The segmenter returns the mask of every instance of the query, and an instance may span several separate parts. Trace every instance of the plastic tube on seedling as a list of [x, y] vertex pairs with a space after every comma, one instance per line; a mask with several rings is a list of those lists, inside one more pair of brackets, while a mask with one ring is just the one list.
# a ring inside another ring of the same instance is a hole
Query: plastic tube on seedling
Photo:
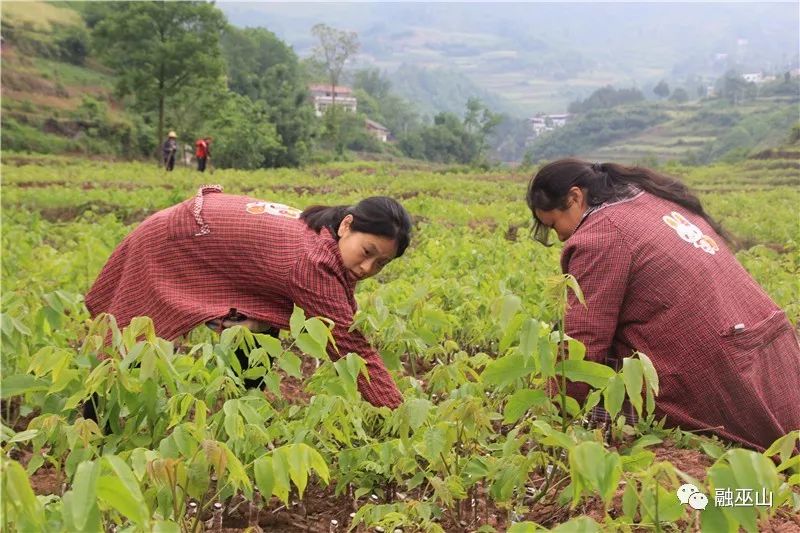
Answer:
[[398, 528], [400, 527], [393, 529], [393, 533], [403, 533], [403, 532], [402, 528]]
[[375, 528], [375, 532], [378, 533], [384, 533], [385, 531], [385, 529], [384, 528], [380, 526], [376, 526]]
[[187, 516], [192, 517], [196, 515], [197, 513], [197, 509], [198, 505], [196, 502], [192, 501], [188, 503], [187, 510], [186, 512]]
[[223, 518], [223, 505], [219, 502], [215, 502], [213, 505], [213, 526], [217, 532], [220, 532], [222, 528]]
[[552, 466], [554, 465], [546, 465], [545, 469], [548, 476], [549, 475], [551, 474], [554, 467]]
[[332, 533], [338, 528], [338, 520], [334, 519], [331, 519], [330, 521], [329, 532]]
[[401, 500], [405, 500], [406, 499], [406, 495], [403, 493], [397, 492], [399, 493], [396, 493], [397, 498]]
[[349, 515], [349, 516], [351, 520], [355, 518], [356, 514], [355, 512], [351, 512]]
[[377, 502], [379, 501], [379, 497], [375, 494], [372, 494], [370, 497], [370, 498], [373, 502]]
[[249, 507], [248, 522], [248, 526], [252, 526], [257, 525], [258, 520], [258, 516], [260, 509], [260, 502], [261, 498], [260, 493], [258, 489], [254, 489], [253, 493], [253, 497]]

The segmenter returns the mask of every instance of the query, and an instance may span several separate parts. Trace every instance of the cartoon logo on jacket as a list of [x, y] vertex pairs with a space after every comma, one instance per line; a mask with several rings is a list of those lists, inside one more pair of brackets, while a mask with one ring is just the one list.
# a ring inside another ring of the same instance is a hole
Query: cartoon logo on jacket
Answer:
[[296, 219], [300, 217], [301, 213], [299, 209], [282, 204], [270, 202], [258, 201], [260, 202], [251, 202], [246, 204], [246, 211], [251, 214], [268, 214]]
[[662, 219], [667, 225], [673, 228], [681, 239], [706, 252], [713, 255], [719, 250], [719, 247], [711, 237], [703, 234], [699, 227], [693, 224], [678, 212], [673, 211], [668, 215], [663, 216]]

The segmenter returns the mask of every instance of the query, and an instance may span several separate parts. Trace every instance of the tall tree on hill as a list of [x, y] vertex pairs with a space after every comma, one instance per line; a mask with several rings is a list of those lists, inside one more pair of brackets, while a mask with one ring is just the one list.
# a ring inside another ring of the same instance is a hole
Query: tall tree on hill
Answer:
[[323, 24], [317, 24], [311, 30], [313, 35], [319, 40], [319, 44], [313, 49], [313, 56], [324, 65], [329, 79], [332, 91], [332, 105], [335, 106], [335, 88], [338, 84], [344, 65], [349, 58], [356, 54], [359, 48], [358, 37], [356, 33], [336, 29]]
[[313, 53], [314, 58], [325, 66], [331, 88], [331, 104], [328, 115], [328, 129], [331, 133], [338, 153], [343, 152], [343, 146], [339, 138], [339, 126], [336, 116], [336, 88], [339, 82], [343, 68], [348, 59], [357, 53], [359, 46], [358, 38], [356, 32], [349, 32], [330, 27], [324, 24], [317, 24], [311, 30], [313, 35], [319, 40], [319, 44], [314, 48]]
[[666, 80], [662, 80], [654, 87], [653, 92], [660, 98], [665, 98], [670, 95], [670, 90]]
[[226, 24], [224, 16], [213, 4], [202, 2], [127, 2], [117, 3], [112, 13], [96, 25], [93, 32], [96, 47], [104, 61], [118, 73], [117, 89], [120, 95], [134, 95], [138, 106], [147, 109], [158, 108], [158, 142], [163, 141], [165, 105], [170, 95], [185, 86], [213, 83], [218, 80], [223, 70], [220, 49], [220, 34]]

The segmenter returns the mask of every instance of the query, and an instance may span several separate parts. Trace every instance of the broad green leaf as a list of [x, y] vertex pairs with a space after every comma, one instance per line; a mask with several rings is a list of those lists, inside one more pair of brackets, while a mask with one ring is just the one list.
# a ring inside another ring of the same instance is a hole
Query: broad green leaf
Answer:
[[532, 358], [535, 353], [538, 343], [540, 329], [541, 327], [539, 321], [529, 318], [524, 321], [520, 331], [520, 337], [519, 350], [522, 355], [525, 362]]
[[297, 339], [301, 332], [305, 323], [306, 319], [304, 311], [299, 307], [295, 305], [292, 314], [290, 318], [290, 333], [293, 338]]
[[700, 445], [701, 449], [709, 456], [715, 460], [720, 458], [725, 452], [724, 448], [710, 442], [701, 442]]
[[320, 346], [325, 347], [328, 342], [334, 343], [334, 339], [331, 330], [318, 318], [312, 318], [305, 321], [305, 326], [306, 330], [310, 335]]
[[659, 395], [659, 382], [656, 370], [651, 360], [645, 353], [637, 352], [636, 354], [641, 362], [643, 369], [643, 373], [647, 384], [653, 391], [655, 395]]
[[0, 384], [0, 398], [5, 399], [18, 395], [27, 394], [25, 393], [47, 391], [50, 384], [48, 380], [39, 379], [32, 375], [28, 374], [19, 374], [3, 378]]
[[270, 335], [256, 334], [255, 336], [261, 347], [265, 349], [271, 358], [278, 358], [283, 352], [283, 348], [280, 339], [274, 337]]
[[585, 306], [585, 299], [582, 290], [579, 285], [577, 279], [573, 275], [569, 274], [565, 274], [564, 276], [567, 287], [572, 290], [579, 302], [580, 303]]
[[517, 334], [525, 319], [524, 315], [520, 314], [516, 314], [506, 326], [504, 326], [503, 333], [498, 348], [498, 354], [504, 354], [508, 349], [517, 337]]
[[160, 520], [153, 523], [152, 533], [180, 533], [180, 528], [176, 522]]
[[39, 430], [35, 429], [30, 430], [26, 430], [15, 434], [11, 438], [7, 440], [7, 443], [11, 443], [22, 442], [29, 440], [33, 438], [39, 434]]
[[326, 351], [322, 344], [318, 343], [309, 333], [304, 332], [296, 337], [296, 345], [302, 352], [318, 359], [326, 359]]
[[568, 358], [574, 360], [585, 360], [586, 348], [584, 344], [576, 339], [569, 338], [567, 341]]
[[551, 530], [551, 533], [597, 533], [601, 531], [600, 526], [595, 521], [588, 517], [583, 516], [574, 518], [562, 524]]
[[[574, 447], [569, 454], [569, 460], [571, 472], [574, 481], [581, 487], [586, 486], [590, 489], [598, 492], [606, 503], [610, 502], [615, 492], [622, 473], [621, 463], [619, 455], [614, 452], [609, 452], [598, 442], [583, 442]], [[572, 502], [576, 503], [581, 491], [576, 490]]]
[[84, 461], [79, 464], [72, 482], [73, 504], [71, 508], [72, 515], [74, 519], [76, 527], [82, 530], [86, 527], [90, 515], [97, 504], [97, 485], [100, 472], [100, 468], [98, 463], [91, 461]]
[[[17, 521], [16, 525], [19, 530], [42, 531], [46, 530], [44, 521], [45, 517], [43, 506], [37, 498], [32, 489], [28, 478], [22, 466], [18, 462], [2, 457], [2, 475], [3, 505], [10, 507], [13, 513], [12, 518], [16, 515]], [[7, 518], [3, 517], [3, 525], [7, 526], [6, 522]]]
[[532, 360], [525, 362], [523, 356], [519, 353], [514, 352], [491, 361], [486, 367], [481, 375], [483, 382], [490, 385], [504, 386], [514, 382], [514, 381], [527, 375], [535, 370], [536, 366]]
[[642, 417], [642, 400], [643, 368], [640, 359], [627, 358], [623, 358], [623, 378], [630, 403], [634, 406], [638, 415]]
[[[106, 502], [139, 525], [144, 527], [150, 515], [144, 497], [131, 469], [122, 459], [115, 455], [105, 455], [102, 460], [110, 467], [116, 478], [111, 478], [115, 491], [113, 501], [106, 499]], [[102, 476], [100, 486], [107, 491], [109, 487], [103, 485], [102, 480], [108, 476]], [[99, 497], [103, 498], [103, 492], [98, 488]]]
[[[659, 484], [657, 487], [658, 495], [658, 516], [660, 522], [674, 522], [683, 516], [685, 511], [685, 507], [676, 496], [675, 490], [667, 490]], [[641, 492], [641, 511], [646, 520], [651, 523], [655, 521], [655, 515], [656, 505], [654, 481], [648, 480], [647, 482], [643, 482]]]
[[498, 318], [501, 329], [505, 330], [512, 318], [516, 318], [516, 315], [521, 308], [521, 298], [513, 294], [507, 294], [502, 297], [501, 308]]
[[284, 504], [288, 505], [289, 492], [291, 488], [290, 485], [289, 466], [284, 453], [279, 453], [280, 448], [273, 452], [273, 460], [272, 464], [274, 477], [273, 494], [281, 500]]
[[623, 495], [622, 502], [622, 507], [624, 515], [633, 521], [638, 507], [638, 500], [635, 480], [632, 479], [627, 482]]
[[568, 359], [556, 364], [557, 373], [563, 371], [566, 378], [572, 381], [585, 382], [598, 389], [605, 387], [609, 379], [615, 375], [614, 370], [605, 365], [586, 360], [576, 360]]
[[404, 405], [404, 412], [409, 426], [411, 430], [416, 431], [426, 420], [429, 412], [433, 404], [428, 399], [413, 398], [406, 401]]
[[608, 412], [613, 420], [621, 410], [625, 396], [625, 385], [622, 377], [618, 374], [614, 374], [608, 381], [604, 393], [604, 407]]
[[505, 406], [503, 424], [516, 423], [528, 409], [535, 405], [541, 405], [547, 403], [548, 399], [543, 390], [523, 389], [515, 392], [509, 399]]
[[275, 483], [275, 480], [272, 463], [273, 462], [272, 457], [266, 456], [262, 456], [254, 462], [254, 473], [256, 484], [267, 502], [272, 495]]
[[292, 352], [286, 351], [278, 358], [278, 366], [282, 369], [290, 376], [300, 379], [302, 378], [302, 360]]

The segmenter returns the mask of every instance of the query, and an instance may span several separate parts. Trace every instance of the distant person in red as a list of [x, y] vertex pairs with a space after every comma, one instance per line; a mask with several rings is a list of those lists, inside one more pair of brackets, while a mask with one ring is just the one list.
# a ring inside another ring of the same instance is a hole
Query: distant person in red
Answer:
[[207, 137], [196, 140], [195, 144], [195, 156], [198, 164], [197, 170], [203, 172], [205, 171], [207, 162], [210, 157], [210, 146], [212, 139], [211, 137]]
[[[203, 323], [220, 330], [238, 323], [258, 332], [277, 333], [277, 328], [287, 328], [295, 303], [309, 316], [325, 316], [334, 322], [333, 334], [338, 352], [329, 344], [329, 354], [334, 360], [353, 351], [365, 359], [370, 381], [359, 376], [358, 387], [366, 400], [376, 406], [397, 407], [403, 399], [378, 354], [358, 330], [350, 331], [357, 308], [354, 293], [357, 282], [372, 276], [405, 252], [410, 240], [411, 219], [402, 205], [388, 197], [370, 197], [352, 206], [313, 206], [302, 212], [291, 207], [244, 196], [222, 194], [220, 186], [202, 187], [195, 197], [150, 216], [120, 243], [109, 259], [84, 300], [92, 316], [105, 312], [114, 315], [120, 327], [127, 326], [135, 316], [151, 316], [157, 335], [173, 341]], [[248, 368], [246, 355], [238, 354], [244, 371]]]
[[[761, 451], [781, 436], [800, 428], [800, 349], [794, 329], [784, 313], [743, 268], [725, 244], [721, 227], [705, 212], [698, 198], [680, 181], [646, 168], [564, 159], [543, 166], [530, 182], [526, 200], [534, 217], [535, 239], [548, 245], [552, 229], [565, 244], [561, 256], [561, 270], [574, 276], [585, 294], [586, 307], [572, 295], [565, 321], [567, 334], [585, 343], [587, 359], [615, 367], [635, 349], [648, 355], [657, 370], [661, 392], [656, 399], [656, 418], [666, 415], [668, 425], [688, 430], [704, 430]], [[580, 383], [569, 383], [568, 394], [582, 401], [588, 389]], [[609, 415], [596, 407], [592, 417], [598, 422]]]

